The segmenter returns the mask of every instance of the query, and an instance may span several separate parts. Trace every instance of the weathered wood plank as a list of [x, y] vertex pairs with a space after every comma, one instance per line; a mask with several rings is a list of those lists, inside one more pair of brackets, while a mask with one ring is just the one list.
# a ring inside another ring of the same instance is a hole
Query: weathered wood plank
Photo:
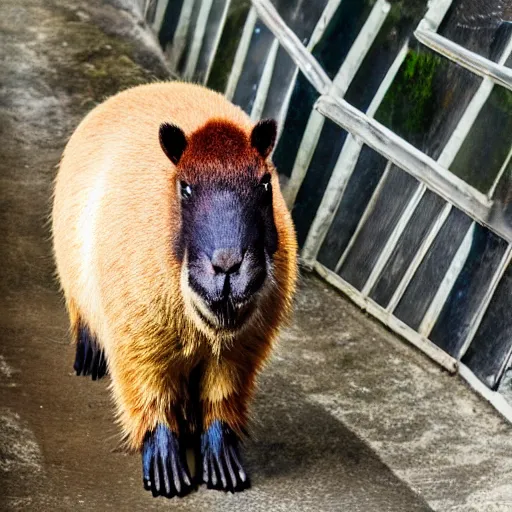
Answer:
[[468, 50], [431, 30], [425, 28], [425, 24], [422, 22], [415, 32], [415, 37], [425, 45], [463, 67], [480, 76], [490, 78], [494, 82], [502, 86], [512, 90], [512, 69], [503, 65], [512, 49], [512, 44], [509, 44], [498, 64], [494, 62]]

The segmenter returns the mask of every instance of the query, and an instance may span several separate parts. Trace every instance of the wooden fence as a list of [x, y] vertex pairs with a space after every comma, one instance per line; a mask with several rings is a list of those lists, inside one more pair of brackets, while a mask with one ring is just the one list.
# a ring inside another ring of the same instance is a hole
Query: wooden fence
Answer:
[[512, 24], [505, 3], [479, 2], [481, 11], [469, 11], [462, 1], [320, 0], [314, 2], [274, 0], [159, 0], [147, 9], [147, 15], [167, 55], [171, 69], [185, 79], [200, 82], [221, 91], [250, 114], [254, 120], [269, 116], [279, 120], [280, 138], [273, 158], [282, 175], [285, 196], [296, 223], [303, 262], [359, 305], [451, 372], [458, 372], [512, 421], [512, 407], [503, 396], [512, 395], [507, 372], [512, 362], [512, 214], [509, 210], [512, 186]]

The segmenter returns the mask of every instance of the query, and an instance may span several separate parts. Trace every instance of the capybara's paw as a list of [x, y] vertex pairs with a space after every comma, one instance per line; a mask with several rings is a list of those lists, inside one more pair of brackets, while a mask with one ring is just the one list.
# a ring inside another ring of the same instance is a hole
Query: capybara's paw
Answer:
[[215, 489], [233, 492], [231, 493], [242, 491], [250, 487], [250, 483], [249, 478], [241, 463], [241, 459], [238, 448], [238, 439], [235, 433], [227, 426], [219, 421], [215, 421], [202, 436], [201, 443], [201, 448], [203, 479], [209, 489]]
[[143, 470], [143, 478], [144, 488], [151, 491], [154, 497], [159, 496], [163, 496], [170, 498], [177, 496], [183, 496], [190, 492], [193, 488], [192, 480], [189, 473], [185, 458], [181, 453], [177, 436], [167, 427], [159, 424], [153, 432], [147, 434], [144, 442], [142, 454]]
[[96, 380], [102, 378], [107, 372], [107, 364], [104, 352], [99, 346], [94, 336], [92, 336], [89, 330], [86, 326], [81, 326], [79, 332], [78, 340], [76, 348], [76, 354], [74, 366], [77, 375], [92, 376], [92, 380]]

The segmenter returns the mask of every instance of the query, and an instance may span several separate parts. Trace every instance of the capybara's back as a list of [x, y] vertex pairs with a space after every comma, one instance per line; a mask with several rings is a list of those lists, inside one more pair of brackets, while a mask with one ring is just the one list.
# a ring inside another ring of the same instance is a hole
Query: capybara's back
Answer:
[[248, 402], [253, 392], [255, 376], [268, 355], [279, 327], [289, 314], [296, 276], [296, 242], [291, 220], [281, 195], [276, 171], [268, 159], [275, 141], [276, 127], [274, 121], [262, 121], [254, 126], [246, 114], [218, 94], [200, 86], [176, 82], [141, 86], [118, 94], [93, 110], [76, 129], [65, 150], [56, 181], [53, 214], [53, 237], [57, 269], [65, 297], [76, 349], [75, 369], [78, 375], [92, 375], [93, 380], [109, 373], [120, 422], [128, 447], [142, 451], [144, 485], [156, 495], [185, 495], [195, 484], [186, 465], [185, 449], [197, 447], [199, 479], [212, 488], [236, 491], [249, 486], [238, 451], [238, 440], [246, 428]]

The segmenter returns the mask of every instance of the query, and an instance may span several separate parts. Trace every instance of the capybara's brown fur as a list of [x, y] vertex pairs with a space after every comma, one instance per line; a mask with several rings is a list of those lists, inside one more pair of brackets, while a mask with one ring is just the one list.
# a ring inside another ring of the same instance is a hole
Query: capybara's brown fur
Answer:
[[[53, 213], [53, 240], [58, 273], [68, 309], [72, 335], [77, 341], [85, 330], [104, 352], [111, 380], [111, 388], [124, 438], [130, 448], [140, 450], [147, 436], [161, 424], [179, 437], [182, 417], [191, 429], [206, 431], [217, 420], [239, 435], [245, 431], [248, 418], [248, 402], [254, 390], [256, 375], [268, 357], [279, 328], [289, 315], [296, 281], [296, 240], [291, 220], [280, 191], [277, 174], [264, 151], [259, 153], [251, 134], [254, 124], [244, 112], [219, 94], [197, 85], [175, 82], [140, 86], [120, 93], [94, 109], [78, 127], [67, 144], [56, 180]], [[249, 180], [259, 179], [270, 172], [272, 192], [271, 207], [277, 235], [277, 249], [271, 257], [271, 271], [262, 287], [256, 294], [255, 310], [243, 324], [231, 329], [216, 328], [201, 316], [202, 301], [187, 283], [187, 251], [177, 250], [184, 230], [179, 187], [197, 183], [222, 184], [235, 190]], [[186, 136], [187, 146], [175, 166], [162, 148], [158, 130], [164, 122], [179, 127]], [[191, 397], [186, 383], [194, 368], [201, 368], [199, 380], [200, 427], [184, 412]]]

